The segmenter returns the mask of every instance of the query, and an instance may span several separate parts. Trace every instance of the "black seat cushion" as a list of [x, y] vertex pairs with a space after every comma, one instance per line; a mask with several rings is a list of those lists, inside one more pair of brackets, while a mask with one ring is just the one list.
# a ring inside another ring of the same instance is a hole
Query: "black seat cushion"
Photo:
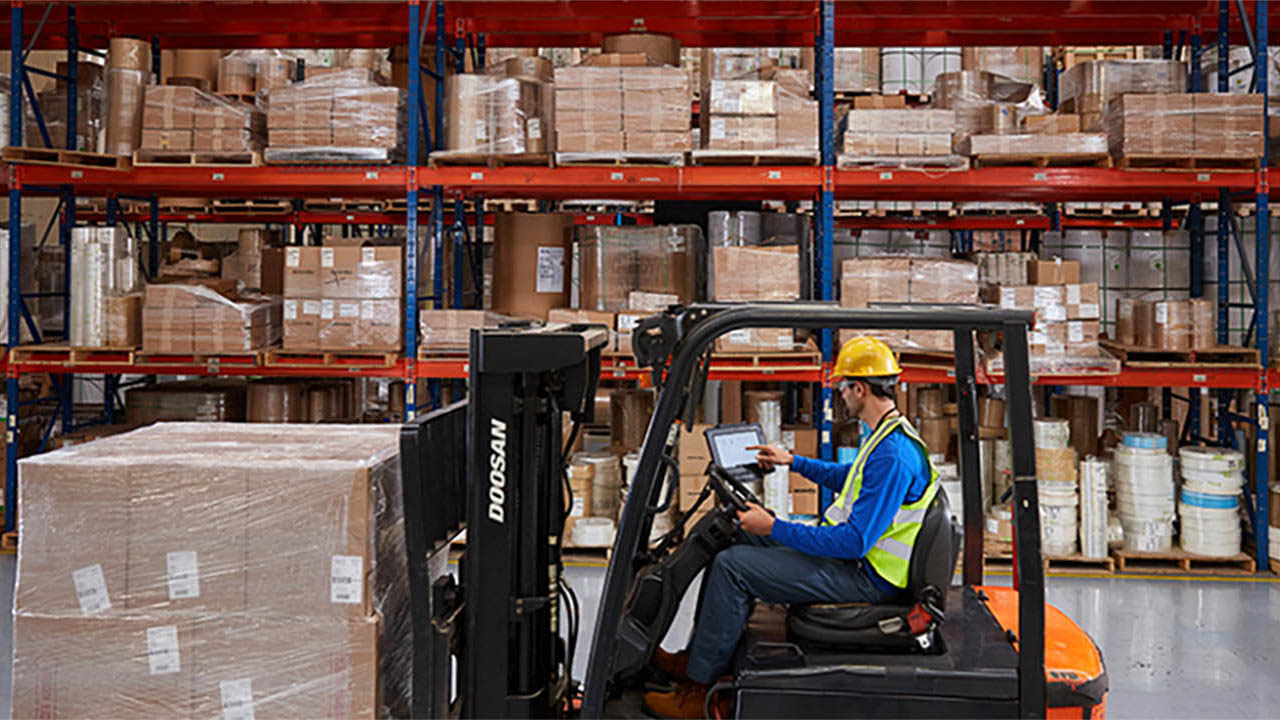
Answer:
[[910, 610], [910, 605], [874, 605], [863, 603], [840, 603], [838, 604], [819, 604], [797, 605], [792, 607], [789, 616], [790, 622], [800, 622], [834, 630], [856, 630], [877, 626], [880, 621], [892, 617], [904, 615]]

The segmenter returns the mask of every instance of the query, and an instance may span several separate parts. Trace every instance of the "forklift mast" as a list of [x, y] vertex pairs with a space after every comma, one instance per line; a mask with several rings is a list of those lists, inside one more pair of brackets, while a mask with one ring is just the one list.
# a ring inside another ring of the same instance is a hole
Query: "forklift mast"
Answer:
[[604, 327], [575, 325], [528, 329], [476, 331], [471, 335], [469, 400], [466, 423], [468, 476], [467, 549], [460, 570], [464, 600], [462, 633], [468, 650], [459, 656], [461, 714], [468, 717], [547, 717], [561, 701], [569, 683], [566, 650], [558, 637], [561, 537], [565, 511], [562, 414], [567, 411], [575, 421], [590, 421], [600, 369], [600, 353], [607, 337]]

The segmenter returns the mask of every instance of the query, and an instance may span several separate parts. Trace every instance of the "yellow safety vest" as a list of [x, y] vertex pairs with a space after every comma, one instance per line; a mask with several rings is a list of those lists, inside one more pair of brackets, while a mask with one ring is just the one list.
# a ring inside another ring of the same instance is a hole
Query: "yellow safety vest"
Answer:
[[921, 528], [925, 514], [937, 491], [938, 474], [929, 458], [927, 447], [906, 418], [899, 416], [881, 424], [861, 446], [849, 471], [841, 492], [824, 514], [824, 524], [837, 525], [846, 521], [861, 492], [865, 464], [879, 443], [896, 429], [900, 429], [920, 450], [929, 469], [930, 479], [926, 490], [917, 501], [903, 504], [897, 512], [889, 527], [866, 554], [866, 559], [881, 576], [896, 587], [905, 588], [908, 581], [910, 560], [914, 542]]

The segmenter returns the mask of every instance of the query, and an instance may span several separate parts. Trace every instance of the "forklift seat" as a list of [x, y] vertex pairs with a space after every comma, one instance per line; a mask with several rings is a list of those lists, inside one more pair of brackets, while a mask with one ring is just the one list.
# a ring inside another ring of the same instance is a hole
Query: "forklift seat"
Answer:
[[913, 547], [909, 569], [908, 585], [893, 602], [881, 604], [853, 603], [821, 603], [792, 605], [788, 610], [787, 631], [792, 642], [831, 649], [900, 652], [927, 650], [938, 644], [934, 642], [961, 543], [960, 532], [952, 520], [946, 493], [940, 486], [928, 509]]

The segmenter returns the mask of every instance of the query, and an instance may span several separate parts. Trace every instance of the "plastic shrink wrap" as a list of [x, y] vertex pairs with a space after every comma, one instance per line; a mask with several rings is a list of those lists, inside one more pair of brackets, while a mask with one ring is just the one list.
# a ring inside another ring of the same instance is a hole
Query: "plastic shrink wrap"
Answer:
[[394, 427], [328, 425], [322, 433], [308, 426], [166, 423], [25, 459], [20, 465], [19, 547], [15, 607], [12, 717], [334, 717], [406, 716], [410, 707], [412, 652], [399, 470], [398, 437]]
[[286, 164], [303, 163], [392, 162], [403, 158], [405, 137], [405, 92], [399, 88], [382, 86], [376, 83], [372, 72], [366, 69], [352, 69], [322, 74], [301, 83], [271, 88], [265, 95], [269, 145], [264, 156], [267, 162]]

